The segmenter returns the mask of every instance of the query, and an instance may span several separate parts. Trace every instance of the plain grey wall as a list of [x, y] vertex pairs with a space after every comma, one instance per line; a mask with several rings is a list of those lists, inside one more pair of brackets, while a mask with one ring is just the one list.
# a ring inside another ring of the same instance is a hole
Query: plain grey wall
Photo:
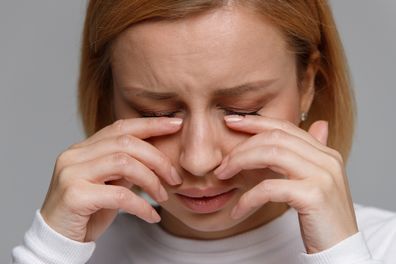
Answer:
[[[77, 117], [76, 102], [76, 88], [79, 58], [80, 38], [86, 3], [84, 0], [65, 1], [41, 0], [0, 0], [0, 115], [1, 125], [0, 134], [1, 190], [0, 194], [1, 218], [0, 264], [9, 262], [11, 248], [21, 242], [24, 233], [30, 226], [35, 210], [41, 206], [49, 184], [55, 159], [59, 153], [70, 145], [83, 139], [81, 127]], [[394, 81], [396, 74], [396, 1], [384, 0], [332, 0], [333, 9], [346, 50], [356, 91], [359, 112], [357, 132], [348, 170], [354, 202], [371, 205], [396, 211], [394, 187], [396, 182], [394, 173], [396, 141], [396, 121], [394, 117], [396, 92]]]

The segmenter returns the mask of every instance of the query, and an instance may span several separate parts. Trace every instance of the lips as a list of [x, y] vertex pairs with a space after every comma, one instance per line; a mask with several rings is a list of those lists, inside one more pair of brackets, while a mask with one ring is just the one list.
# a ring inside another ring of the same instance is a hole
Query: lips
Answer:
[[228, 188], [228, 189], [217, 187], [212, 187], [204, 189], [192, 188], [188, 188], [180, 190], [178, 190], [177, 194], [178, 194], [192, 198], [197, 198], [212, 197], [228, 192], [233, 189], [236, 189], [234, 188]]
[[218, 188], [198, 189], [194, 188], [192, 189], [184, 189], [178, 192], [177, 196], [181, 202], [187, 209], [192, 211], [195, 213], [213, 213], [222, 209], [223, 209], [232, 198], [236, 192], [236, 188], [226, 190], [223, 188], [220, 189]]

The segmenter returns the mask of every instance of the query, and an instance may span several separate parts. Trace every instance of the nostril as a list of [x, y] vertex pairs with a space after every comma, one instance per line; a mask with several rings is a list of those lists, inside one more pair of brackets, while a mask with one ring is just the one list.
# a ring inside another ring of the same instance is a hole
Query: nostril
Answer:
[[218, 159], [219, 161], [212, 155], [211, 156], [207, 155], [203, 156], [193, 155], [182, 155], [179, 162], [180, 166], [189, 173], [193, 176], [202, 177], [203, 177], [211, 173], [215, 168], [219, 166], [221, 159]]
[[189, 135], [182, 138], [179, 160], [179, 163], [181, 167], [193, 176], [202, 177], [207, 175], [211, 173], [221, 162], [223, 156], [218, 142], [216, 142], [214, 136], [210, 137], [208, 131], [204, 133], [200, 127], [200, 131], [185, 131], [190, 133]]

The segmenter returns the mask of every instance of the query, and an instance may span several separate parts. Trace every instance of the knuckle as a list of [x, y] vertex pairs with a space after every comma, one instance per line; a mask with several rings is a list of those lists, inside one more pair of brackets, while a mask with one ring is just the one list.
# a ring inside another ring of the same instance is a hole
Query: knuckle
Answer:
[[128, 154], [122, 152], [118, 152], [113, 154], [111, 159], [115, 164], [118, 167], [125, 167], [130, 163], [130, 159], [131, 159]]
[[287, 120], [282, 120], [284, 121], [281, 121], [280, 125], [280, 129], [286, 131], [290, 130], [292, 128], [292, 124], [291, 122]]
[[272, 145], [268, 148], [270, 148], [269, 151], [270, 149], [269, 153], [270, 151], [271, 156], [275, 158], [276, 157], [279, 155], [280, 155], [280, 151], [281, 151], [279, 147], [276, 145]]
[[71, 184], [65, 187], [64, 186], [63, 199], [66, 205], [77, 205], [81, 203], [81, 202], [84, 198], [84, 192], [81, 191], [79, 186], [75, 184], [73, 185]]
[[167, 167], [171, 166], [171, 163], [169, 158], [162, 152], [155, 148], [151, 148], [151, 145], [150, 148], [155, 156], [157, 161], [158, 162], [162, 165], [160, 166], [167, 166]]
[[74, 166], [66, 166], [60, 170], [58, 175], [56, 176], [55, 183], [62, 189], [66, 189], [73, 185], [75, 181], [79, 181], [77, 177], [74, 177], [75, 171], [73, 167]]
[[273, 190], [273, 185], [271, 181], [269, 180], [264, 180], [260, 186], [261, 187], [261, 191], [266, 193], [271, 194], [271, 193]]
[[286, 138], [286, 133], [282, 130], [278, 128], [277, 128], [269, 131], [269, 143], [276, 144], [282, 144], [282, 140], [283, 142]]
[[63, 152], [59, 154], [56, 160], [56, 167], [61, 168], [65, 166], [71, 162], [71, 158], [73, 155], [73, 150], [69, 149], [68, 149]]
[[257, 191], [261, 196], [265, 195], [263, 194], [270, 195], [270, 189], [268, 187], [266, 182], [264, 180], [261, 184], [257, 185]]
[[132, 162], [132, 158], [127, 154], [122, 152], [118, 152], [113, 154], [112, 155], [111, 160], [111, 164], [113, 167], [113, 168], [118, 174], [127, 175], [129, 174], [131, 170], [130, 167]]
[[333, 177], [331, 173], [327, 172], [325, 172], [325, 174], [323, 178], [323, 189], [325, 193], [329, 193], [334, 187], [336, 183], [334, 178]]
[[68, 149], [68, 150], [77, 149], [75, 148], [80, 148], [82, 144], [80, 143], [75, 143], [71, 145], [70, 145]]
[[72, 174], [70, 166], [66, 166], [68, 167], [62, 167], [64, 168], [60, 169], [58, 176], [58, 181], [61, 186], [66, 186], [69, 181], [71, 173]]
[[283, 131], [280, 129], [275, 129], [271, 130], [270, 134], [270, 138], [275, 142], [279, 141], [279, 140], [283, 139], [284, 135], [284, 131]]
[[294, 199], [294, 197], [293, 193], [289, 192], [284, 192], [283, 195], [284, 193], [285, 201], [288, 203], [292, 203]]
[[123, 188], [119, 188], [115, 190], [114, 194], [114, 198], [117, 204], [121, 205], [125, 204], [128, 199], [130, 199], [130, 196], [127, 189]]
[[120, 119], [116, 121], [112, 124], [112, 129], [113, 129], [117, 132], [122, 133], [124, 131], [125, 121], [124, 119]]
[[343, 165], [339, 159], [337, 157], [331, 156], [330, 158], [330, 162], [331, 170], [337, 174], [337, 175], [342, 173], [343, 169]]
[[332, 156], [337, 160], [339, 164], [343, 164], [344, 163], [342, 155], [338, 151], [333, 149], [332, 152]]
[[129, 135], [120, 135], [122, 136], [118, 136], [116, 140], [119, 145], [119, 146], [124, 147], [128, 147], [130, 146], [132, 141], [133, 141], [133, 137]]

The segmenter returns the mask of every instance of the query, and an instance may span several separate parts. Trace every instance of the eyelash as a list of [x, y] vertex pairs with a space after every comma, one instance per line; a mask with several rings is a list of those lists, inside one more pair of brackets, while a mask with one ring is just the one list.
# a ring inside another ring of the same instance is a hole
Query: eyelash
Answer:
[[[178, 112], [176, 111], [174, 112], [140, 112], [140, 115], [143, 117], [175, 117], [175, 114]], [[223, 109], [226, 115], [239, 115], [243, 116], [248, 115], [259, 115], [258, 113], [258, 109], [257, 111], [247, 112], [241, 112], [229, 109]]]

